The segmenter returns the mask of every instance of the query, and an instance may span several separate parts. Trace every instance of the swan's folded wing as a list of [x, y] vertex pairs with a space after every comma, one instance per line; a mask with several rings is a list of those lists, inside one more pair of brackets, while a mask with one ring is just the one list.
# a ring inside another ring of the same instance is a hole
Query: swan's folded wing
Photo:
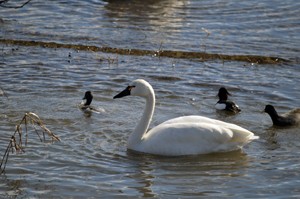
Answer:
[[194, 115], [190, 115], [192, 116], [185, 116], [179, 117], [172, 119], [166, 121], [159, 125], [171, 124], [182, 123], [192, 123], [201, 124], [216, 125], [219, 127], [222, 127], [230, 129], [234, 131], [238, 132], [244, 136], [246, 136], [243, 134], [246, 134], [251, 137], [252, 136], [254, 136], [253, 139], [257, 139], [258, 137], [253, 134], [252, 132], [237, 125], [230, 123], [224, 122], [219, 120], [213, 119], [207, 117]]
[[150, 130], [143, 138], [143, 151], [148, 153], [170, 155], [200, 154], [224, 151], [230, 151], [235, 150], [241, 147], [245, 144], [249, 142], [246, 137], [250, 135], [240, 132], [236, 133], [235, 130], [218, 125], [203, 123], [166, 123], [158, 126]]

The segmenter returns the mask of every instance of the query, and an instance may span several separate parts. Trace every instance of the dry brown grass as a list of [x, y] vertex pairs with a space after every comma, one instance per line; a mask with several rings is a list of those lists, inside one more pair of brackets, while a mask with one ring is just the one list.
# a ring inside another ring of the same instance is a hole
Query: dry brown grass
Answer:
[[15, 153], [13, 152], [20, 153], [25, 152], [24, 148], [25, 148], [28, 143], [28, 138], [29, 134], [28, 125], [29, 125], [33, 128], [36, 135], [37, 135], [41, 142], [46, 142], [46, 134], [51, 140], [51, 142], [58, 141], [61, 139], [57, 136], [46, 127], [38, 115], [34, 113], [30, 112], [27, 112], [23, 117], [21, 121], [16, 127], [14, 134], [11, 137], [8, 145], [1, 161], [0, 168], [0, 174], [4, 173], [5, 172], [6, 164], [8, 160], [10, 153]]

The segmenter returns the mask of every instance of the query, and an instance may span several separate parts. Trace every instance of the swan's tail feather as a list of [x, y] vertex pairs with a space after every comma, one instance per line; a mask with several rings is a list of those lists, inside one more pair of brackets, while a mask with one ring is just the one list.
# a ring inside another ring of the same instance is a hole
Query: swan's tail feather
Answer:
[[254, 140], [259, 139], [259, 136], [254, 135], [252, 132], [248, 131], [236, 131], [234, 134], [233, 139], [232, 137], [231, 142], [242, 143], [240, 144], [244, 145]]

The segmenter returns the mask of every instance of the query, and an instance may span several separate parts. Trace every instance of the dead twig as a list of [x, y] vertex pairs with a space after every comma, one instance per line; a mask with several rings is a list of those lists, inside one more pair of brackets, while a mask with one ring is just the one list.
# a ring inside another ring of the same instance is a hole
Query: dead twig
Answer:
[[[60, 141], [60, 138], [57, 136], [47, 128], [37, 114], [31, 112], [27, 112], [23, 117], [21, 121], [16, 127], [14, 134], [10, 137], [9, 143], [4, 154], [0, 164], [0, 176], [5, 170], [6, 166], [9, 156], [10, 153], [19, 152], [25, 152], [23, 145], [23, 138], [22, 140], [23, 134], [22, 125], [25, 126], [25, 146], [27, 146], [28, 140], [28, 129], [27, 125], [29, 124], [33, 127], [35, 132], [38, 136], [41, 142], [45, 142], [46, 138], [45, 134], [46, 134], [50, 137], [52, 142], [56, 141]], [[42, 137], [40, 134], [40, 130], [43, 135]]]

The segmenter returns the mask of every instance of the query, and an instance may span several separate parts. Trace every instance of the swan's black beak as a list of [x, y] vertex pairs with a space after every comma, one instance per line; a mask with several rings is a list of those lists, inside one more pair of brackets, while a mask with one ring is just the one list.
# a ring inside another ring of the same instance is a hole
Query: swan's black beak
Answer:
[[115, 96], [114, 95], [113, 99], [120, 98], [130, 95], [131, 91], [131, 89], [134, 87], [132, 86], [128, 86], [127, 88]]

